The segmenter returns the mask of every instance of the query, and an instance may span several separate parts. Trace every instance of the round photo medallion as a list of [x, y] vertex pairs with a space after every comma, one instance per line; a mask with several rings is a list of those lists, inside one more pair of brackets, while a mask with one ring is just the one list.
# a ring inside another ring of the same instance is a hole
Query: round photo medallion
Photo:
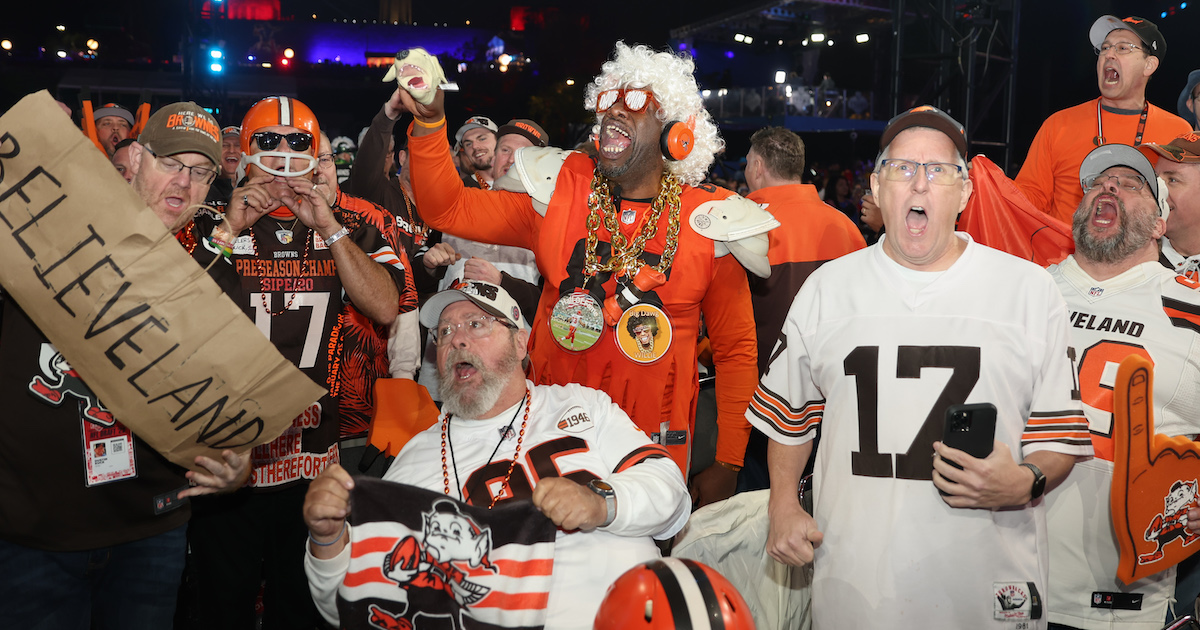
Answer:
[[614, 332], [618, 346], [627, 358], [638, 363], [652, 363], [666, 354], [672, 342], [673, 330], [669, 317], [660, 307], [650, 304], [636, 304], [625, 311], [615, 326]]
[[595, 345], [604, 329], [604, 320], [600, 303], [588, 293], [581, 290], [577, 290], [562, 297], [554, 306], [548, 320], [551, 334], [557, 343], [566, 350], [575, 352], [584, 351]]

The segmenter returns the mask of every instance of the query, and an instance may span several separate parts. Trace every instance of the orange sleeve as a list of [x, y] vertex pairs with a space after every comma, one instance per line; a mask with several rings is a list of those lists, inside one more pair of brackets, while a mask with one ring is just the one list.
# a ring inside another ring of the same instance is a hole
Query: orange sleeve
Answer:
[[711, 345], [716, 374], [716, 391], [718, 432], [716, 460], [738, 466], [742, 466], [751, 428], [744, 415], [757, 384], [757, 358], [756, 331], [746, 272], [731, 254], [716, 259], [713, 279], [701, 304]]
[[542, 218], [533, 208], [530, 197], [526, 194], [503, 191], [488, 191], [464, 187], [452, 162], [444, 124], [439, 131], [423, 136], [413, 136], [410, 124], [408, 149], [410, 156], [411, 178], [415, 200], [421, 216], [429, 226], [448, 234], [485, 243], [515, 246], [533, 250]]
[[1055, 166], [1052, 159], [1052, 125], [1048, 119], [1039, 129], [1030, 147], [1026, 158], [1014, 181], [1035, 208], [1053, 216]]

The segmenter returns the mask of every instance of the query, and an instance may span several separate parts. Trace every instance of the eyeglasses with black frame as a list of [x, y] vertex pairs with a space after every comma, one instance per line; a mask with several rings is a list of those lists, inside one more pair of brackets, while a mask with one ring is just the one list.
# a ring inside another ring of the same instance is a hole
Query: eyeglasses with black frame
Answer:
[[516, 327], [493, 316], [480, 314], [455, 323], [439, 321], [435, 334], [435, 344], [442, 345], [449, 342], [457, 330], [464, 328], [468, 336], [473, 339], [478, 339], [486, 337], [493, 331], [494, 325], [498, 323], [506, 328], [515, 329]]
[[927, 180], [933, 184], [944, 185], [952, 185], [961, 180], [962, 167], [957, 164], [936, 162], [924, 163], [900, 159], [885, 159], [880, 162], [879, 172], [886, 181], [901, 182], [911, 181], [920, 167], [924, 167]]
[[252, 137], [260, 150], [268, 151], [276, 149], [282, 140], [286, 138], [288, 146], [294, 151], [301, 152], [306, 152], [311, 148], [313, 140], [312, 134], [305, 132], [295, 132], [287, 134], [282, 134], [274, 132], [264, 131], [254, 133]]
[[1105, 54], [1114, 49], [1118, 55], [1125, 55], [1129, 54], [1135, 50], [1142, 50], [1142, 46], [1127, 42], [1118, 42], [1116, 43], [1103, 43], [1099, 48], [1094, 48], [1094, 52], [1099, 56]]
[[650, 102], [655, 100], [651, 90], [640, 88], [622, 88], [601, 91], [597, 96], [596, 113], [601, 114], [606, 112], [620, 100], [624, 103], [625, 108], [632, 112], [639, 112], [645, 109]]
[[1131, 192], [1137, 192], [1143, 190], [1146, 186], [1148, 182], [1144, 177], [1139, 174], [1105, 174], [1103, 173], [1086, 177], [1080, 181], [1085, 192], [1090, 191], [1096, 187], [1102, 185], [1109, 179], [1116, 179], [1120, 187]]
[[148, 153], [153, 156], [158, 167], [162, 172], [173, 175], [180, 173], [185, 168], [189, 170], [189, 175], [191, 182], [200, 185], [210, 185], [215, 179], [218, 173], [214, 170], [199, 166], [189, 166], [172, 157], [166, 156], [159, 156], [147, 146], [145, 148]]

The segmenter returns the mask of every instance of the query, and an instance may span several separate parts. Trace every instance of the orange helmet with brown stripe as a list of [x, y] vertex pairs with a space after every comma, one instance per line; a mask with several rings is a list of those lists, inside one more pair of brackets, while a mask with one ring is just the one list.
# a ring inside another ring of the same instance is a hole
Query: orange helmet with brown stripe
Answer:
[[[258, 101], [246, 114], [242, 121], [240, 141], [243, 155], [238, 176], [240, 180], [248, 164], [253, 164], [265, 172], [282, 177], [292, 177], [306, 175], [315, 168], [319, 146], [320, 130], [316, 116], [305, 104], [293, 98], [285, 96], [271, 96]], [[310, 138], [295, 137], [291, 134], [257, 135], [264, 129], [278, 126], [289, 126], [298, 129]], [[281, 158], [282, 170], [264, 165], [262, 157]], [[284, 142], [293, 150], [289, 151], [275, 150]]]
[[743, 597], [727, 579], [712, 568], [693, 560], [668, 557], [639, 564], [621, 575], [609, 588], [599, 607], [593, 626], [594, 630], [676, 630], [683, 627], [698, 630], [754, 630], [755, 622]]

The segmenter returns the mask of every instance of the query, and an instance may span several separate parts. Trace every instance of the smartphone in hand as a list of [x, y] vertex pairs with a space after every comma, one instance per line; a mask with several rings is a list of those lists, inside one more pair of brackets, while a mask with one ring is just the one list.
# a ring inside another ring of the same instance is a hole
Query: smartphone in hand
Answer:
[[[990, 403], [951, 405], [945, 412], [945, 422], [942, 442], [946, 445], [965, 452], [977, 458], [985, 458], [990, 455], [993, 449], [997, 412], [996, 407]], [[946, 459], [945, 462], [959, 469], [963, 467]]]

